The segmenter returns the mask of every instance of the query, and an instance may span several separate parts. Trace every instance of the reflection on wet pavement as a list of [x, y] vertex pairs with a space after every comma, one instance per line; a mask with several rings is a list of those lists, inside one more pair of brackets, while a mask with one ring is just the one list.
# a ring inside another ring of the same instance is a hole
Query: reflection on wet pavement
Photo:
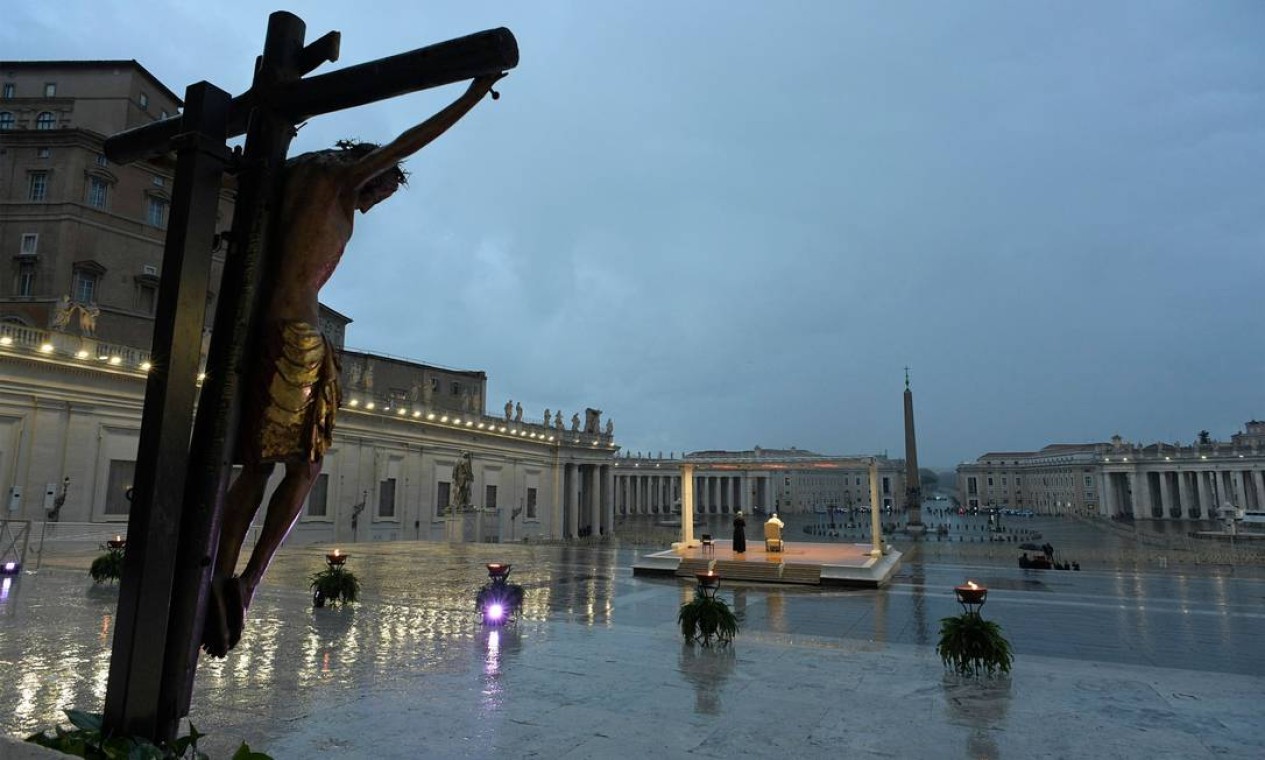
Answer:
[[[677, 608], [693, 591], [683, 580], [634, 578], [630, 572], [634, 551], [563, 547], [403, 543], [355, 545], [349, 567], [361, 577], [364, 602], [347, 608], [312, 609], [306, 579], [323, 565], [323, 548], [291, 547], [280, 553], [250, 612], [246, 636], [227, 660], [202, 660], [194, 700], [198, 726], [234, 726], [234, 736], [215, 737], [224, 743], [267, 741], [316, 712], [356, 701], [366, 689], [381, 694], [401, 693], [452, 678], [477, 687], [477, 708], [490, 717], [509, 710], [516, 684], [535, 672], [533, 698], [571, 702], [593, 665], [565, 660], [568, 649], [581, 645], [600, 659], [603, 632], [621, 631], [619, 659], [674, 634]], [[740, 616], [739, 647], [706, 651], [684, 648], [674, 657], [676, 677], [698, 716], [728, 714], [742, 701], [731, 694], [749, 684], [743, 644], [860, 652], [905, 645], [927, 652], [936, 640], [940, 618], [959, 612], [951, 588], [969, 577], [992, 589], [984, 614], [1002, 624], [1019, 660], [1035, 656], [1265, 677], [1265, 652], [1257, 645], [1265, 583], [1257, 579], [1190, 573], [1044, 572], [1007, 566], [927, 562], [916, 555], [883, 590], [846, 590], [723, 583], [719, 592]], [[37, 573], [6, 579], [0, 590], [0, 699], [14, 707], [0, 716], [5, 733], [24, 734], [56, 722], [66, 706], [98, 711], [104, 697], [117, 590], [93, 585], [84, 570], [51, 564]], [[512, 562], [514, 579], [528, 589], [521, 618], [515, 626], [488, 630], [480, 626], [473, 602], [489, 561]], [[971, 726], [979, 754], [989, 757], [988, 726]], [[952, 717], [960, 696], [947, 686], [941, 695]], [[538, 676], [550, 667], [568, 681], [556, 685]], [[817, 678], [810, 669], [799, 675], [807, 683]], [[965, 712], [982, 716], [981, 703]], [[632, 687], [607, 683], [597, 688]]]

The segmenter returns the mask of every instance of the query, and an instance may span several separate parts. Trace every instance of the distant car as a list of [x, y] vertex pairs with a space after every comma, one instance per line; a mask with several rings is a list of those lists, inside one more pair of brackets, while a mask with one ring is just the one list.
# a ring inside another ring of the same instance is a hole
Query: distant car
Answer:
[[1013, 514], [1016, 516], [1025, 517], [1034, 517], [1035, 513], [1031, 510], [1027, 509], [1021, 509], [1019, 510], [1014, 510]]

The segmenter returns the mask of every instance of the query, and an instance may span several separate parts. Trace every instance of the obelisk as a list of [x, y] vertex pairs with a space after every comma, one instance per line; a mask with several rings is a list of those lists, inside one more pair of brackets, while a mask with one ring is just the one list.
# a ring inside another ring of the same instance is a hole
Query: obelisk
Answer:
[[921, 518], [922, 491], [917, 457], [913, 402], [913, 398], [910, 383], [908, 366], [905, 370], [904, 411], [906, 475], [905, 508], [907, 519], [907, 532], [917, 535], [926, 531]]

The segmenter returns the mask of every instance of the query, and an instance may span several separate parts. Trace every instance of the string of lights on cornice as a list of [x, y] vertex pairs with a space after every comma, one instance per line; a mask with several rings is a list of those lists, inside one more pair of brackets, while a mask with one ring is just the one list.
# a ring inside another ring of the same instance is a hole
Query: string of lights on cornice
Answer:
[[[351, 398], [343, 408], [361, 413], [375, 413], [385, 417], [404, 418], [410, 421], [464, 430], [469, 432], [540, 443], [545, 445], [588, 442], [594, 449], [603, 445], [600, 437], [593, 438], [575, 434], [538, 432], [524, 427], [519, 423], [504, 423], [453, 414], [387, 406], [379, 409], [375, 401], [366, 401], [362, 404], [359, 398]], [[95, 353], [82, 348], [72, 353], [57, 350], [52, 343], [44, 342], [33, 352], [39, 355], [62, 360], [73, 366], [90, 366]], [[123, 357], [117, 354], [97, 353], [95, 359], [113, 368], [147, 375], [153, 365], [148, 359], [135, 364], [125, 363]], [[11, 335], [0, 336], [0, 347], [13, 348], [15, 343]], [[200, 372], [197, 379], [199, 384], [205, 380], [206, 374]], [[613, 441], [606, 444], [606, 448], [613, 449], [617, 446]]]
[[[59, 351], [53, 343], [45, 341], [36, 348], [32, 349], [34, 354], [54, 358], [71, 358], [84, 362], [88, 362], [94, 359], [115, 368], [142, 373], [147, 373], [152, 367], [152, 363], [145, 359], [135, 364], [125, 363], [124, 357], [115, 353], [90, 352], [86, 349], [81, 348], [73, 352]], [[12, 336], [3, 334], [0, 338], [0, 347], [9, 348], [15, 348], [15, 342]], [[200, 375], [199, 380], [203, 379], [204, 375]]]
[[[351, 398], [343, 409], [367, 414], [375, 413], [385, 417], [394, 417], [416, 422], [446, 427], [451, 429], [528, 441], [544, 444], [567, 443], [579, 444], [587, 441], [584, 435], [538, 432], [522, 426], [522, 423], [512, 423], [473, 417], [469, 415], [447, 414], [440, 412], [428, 412], [403, 406], [378, 408], [375, 401], [369, 400], [362, 403], [359, 398]], [[602, 446], [601, 437], [587, 439], [593, 449]], [[614, 441], [605, 445], [611, 449], [615, 448]]]

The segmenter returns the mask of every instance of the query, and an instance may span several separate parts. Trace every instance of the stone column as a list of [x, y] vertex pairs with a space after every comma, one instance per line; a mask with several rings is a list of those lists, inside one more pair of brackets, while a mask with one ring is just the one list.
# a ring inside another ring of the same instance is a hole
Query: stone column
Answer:
[[1172, 490], [1169, 478], [1169, 473], [1165, 471], [1160, 471], [1158, 475], [1162, 515], [1163, 519], [1170, 519], [1172, 503]]
[[571, 538], [578, 538], [581, 485], [581, 470], [578, 464], [572, 463], [567, 465], [568, 475], [566, 518], [566, 535]]
[[682, 502], [681, 518], [682, 524], [681, 543], [683, 549], [689, 547], [694, 543], [693, 532], [694, 504], [694, 488], [695, 484], [694, 471], [694, 465], [682, 463], [681, 468], [682, 490], [681, 498]]
[[1100, 504], [1100, 514], [1104, 509], [1106, 517], [1113, 517], [1117, 511], [1117, 501], [1113, 486], [1112, 473], [1104, 471], [1101, 478], [1102, 498]]
[[1259, 470], [1252, 470], [1251, 475], [1256, 498], [1256, 502], [1254, 508], [1257, 511], [1265, 510], [1265, 475]]
[[1233, 487], [1233, 502], [1238, 509], [1247, 509], [1247, 504], [1246, 493], [1242, 471], [1236, 469], [1231, 472], [1231, 480]]
[[1228, 506], [1233, 506], [1233, 489], [1229, 481], [1229, 476], [1228, 472], [1218, 470], [1214, 470], [1214, 499], [1216, 499], [1218, 508], [1222, 508]]
[[1137, 491], [1133, 492], [1133, 510], [1141, 512], [1142, 520], [1152, 520], [1153, 516], [1151, 511], [1155, 506], [1155, 498], [1151, 492], [1151, 473], [1141, 470], [1137, 474]]
[[[1147, 493], [1145, 477], [1144, 473], [1136, 472], [1127, 473], [1128, 481], [1130, 492], [1129, 514], [1135, 519], [1140, 519], [1143, 515], [1143, 506], [1145, 503], [1143, 496]], [[1149, 513], [1145, 516], [1149, 517]]]
[[585, 466], [587, 475], [586, 486], [587, 496], [586, 500], [588, 508], [588, 518], [591, 530], [591, 535], [597, 536], [601, 535], [602, 519], [601, 481], [598, 464], [589, 464]]
[[613, 534], [615, 529], [614, 490], [612, 467], [608, 465], [601, 465], [598, 470], [601, 483], [601, 507], [603, 528], [607, 534]]
[[1182, 504], [1182, 516], [1183, 520], [1189, 520], [1194, 516], [1189, 514], [1194, 506], [1194, 498], [1190, 492], [1190, 473], [1178, 471], [1178, 499]]
[[1201, 515], [1202, 519], [1209, 519], [1216, 513], [1212, 508], [1212, 499], [1209, 488], [1208, 473], [1204, 471], [1198, 471], [1194, 473], [1198, 492], [1198, 499], [1201, 511]]

